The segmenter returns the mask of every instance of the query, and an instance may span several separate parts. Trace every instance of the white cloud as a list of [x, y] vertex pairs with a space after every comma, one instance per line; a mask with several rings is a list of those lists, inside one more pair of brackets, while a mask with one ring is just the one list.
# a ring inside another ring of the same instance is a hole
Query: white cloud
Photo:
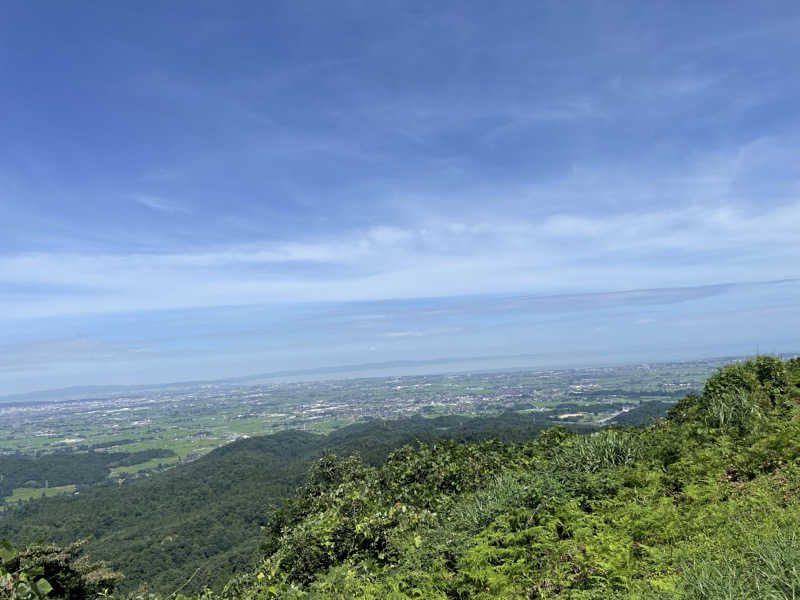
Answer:
[[[22, 305], [11, 297], [0, 302], [5, 315], [45, 315], [285, 301], [351, 300], [489, 293], [516, 293], [644, 288], [797, 277], [800, 254], [800, 202], [760, 210], [720, 206], [711, 209], [699, 206], [602, 216], [558, 214], [539, 221], [428, 221], [414, 228], [380, 227], [316, 241], [295, 241], [227, 246], [196, 252], [154, 254], [73, 254], [35, 253], [0, 257], [0, 283], [48, 287], [49, 293]], [[51, 291], [59, 286], [94, 290], [92, 294]]]
[[132, 196], [132, 199], [139, 204], [153, 210], [168, 213], [185, 213], [189, 211], [186, 208], [182, 206], [164, 199], [158, 196], [142, 194], [137, 194]]

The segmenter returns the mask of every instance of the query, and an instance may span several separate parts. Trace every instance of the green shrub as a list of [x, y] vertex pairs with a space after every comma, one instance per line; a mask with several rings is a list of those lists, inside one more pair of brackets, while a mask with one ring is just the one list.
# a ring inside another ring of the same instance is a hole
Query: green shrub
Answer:
[[757, 432], [759, 425], [767, 414], [774, 413], [785, 418], [793, 407], [788, 394], [791, 390], [791, 377], [786, 363], [775, 357], [762, 355], [743, 362], [726, 365], [709, 377], [704, 386], [702, 395], [689, 394], [668, 411], [668, 419], [677, 424], [691, 424], [720, 431], [729, 435], [742, 436]]
[[120, 574], [112, 571], [107, 563], [101, 562], [92, 563], [81, 552], [82, 541], [65, 547], [49, 544], [35, 544], [16, 552], [8, 542], [3, 542], [0, 546], [0, 558], [3, 562], [0, 566], [0, 597], [21, 600], [32, 600], [46, 596], [71, 600], [80, 600], [110, 594], [122, 578]]

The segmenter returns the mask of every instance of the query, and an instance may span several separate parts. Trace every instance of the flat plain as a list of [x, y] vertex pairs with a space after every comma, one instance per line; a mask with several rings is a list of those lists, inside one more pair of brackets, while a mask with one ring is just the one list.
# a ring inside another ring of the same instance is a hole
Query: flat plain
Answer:
[[[635, 414], [637, 420], [664, 413], [671, 402], [700, 387], [705, 377], [729, 358], [696, 361], [593, 368], [534, 371], [508, 371], [384, 377], [286, 383], [200, 383], [168, 385], [65, 400], [0, 402], [0, 449], [4, 455], [39, 456], [54, 453], [81, 454], [91, 452], [132, 453], [160, 449], [168, 452], [143, 462], [109, 467], [108, 478], [118, 482], [193, 460], [218, 447], [238, 439], [292, 429], [326, 433], [350, 424], [377, 419], [396, 419], [414, 416], [433, 417], [445, 415], [486, 416], [508, 413], [534, 413], [544, 421], [598, 425], [625, 421]], [[46, 481], [33, 481], [3, 499], [9, 502], [59, 493], [75, 493], [75, 484], [68, 482], [48, 489]]]

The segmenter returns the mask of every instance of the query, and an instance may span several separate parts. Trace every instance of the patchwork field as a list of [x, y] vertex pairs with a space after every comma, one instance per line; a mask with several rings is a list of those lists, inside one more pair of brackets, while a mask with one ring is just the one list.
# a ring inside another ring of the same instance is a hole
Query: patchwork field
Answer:
[[0, 447], [6, 456], [46, 457], [67, 454], [74, 457], [85, 455], [88, 465], [103, 461], [99, 454], [109, 455], [100, 472], [94, 469], [89, 477], [65, 480], [63, 472], [48, 483], [44, 481], [29, 482], [4, 491], [6, 503], [79, 490], [83, 486], [138, 477], [193, 460], [234, 440], [291, 429], [325, 434], [348, 425], [378, 419], [456, 415], [468, 417], [517, 413], [547, 421], [597, 426], [615, 422], [636, 422], [664, 413], [670, 404], [688, 392], [699, 389], [704, 378], [724, 361], [707, 360], [690, 362], [598, 368], [539, 371], [511, 371], [369, 378], [289, 383], [212, 383], [168, 386], [119, 391], [101, 396], [50, 401], [20, 401], [0, 403]]

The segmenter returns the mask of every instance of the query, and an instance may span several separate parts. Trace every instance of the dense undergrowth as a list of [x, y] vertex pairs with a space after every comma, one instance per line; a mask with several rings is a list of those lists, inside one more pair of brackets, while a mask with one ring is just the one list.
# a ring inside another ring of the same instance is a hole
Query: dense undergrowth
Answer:
[[81, 488], [79, 495], [37, 499], [21, 503], [0, 513], [0, 538], [8, 538], [18, 547], [44, 541], [67, 545], [77, 540], [87, 540], [81, 548], [89, 555], [104, 558], [125, 574], [117, 590], [126, 593], [142, 588], [165, 595], [182, 586], [183, 593], [199, 593], [206, 586], [219, 592], [234, 573], [249, 571], [260, 555], [261, 529], [275, 506], [301, 484], [310, 465], [324, 451], [345, 455], [356, 453], [368, 464], [379, 465], [392, 450], [417, 441], [432, 442], [445, 438], [469, 442], [494, 437], [510, 442], [531, 439], [551, 424], [535, 414], [510, 413], [491, 417], [469, 418], [452, 416], [358, 423], [323, 436], [300, 431], [287, 431], [238, 441], [218, 449], [189, 464], [120, 485]]
[[252, 572], [234, 577], [220, 594], [208, 592], [203, 597], [255, 599], [287, 598], [436, 599], [476, 598], [698, 600], [746, 599], [792, 599], [800, 595], [800, 359], [785, 361], [765, 356], [723, 367], [708, 380], [701, 395], [690, 395], [673, 406], [668, 417], [641, 428], [609, 429], [583, 436], [555, 427], [528, 442], [506, 444], [491, 440], [472, 443], [441, 441], [396, 450], [379, 466], [367, 465], [357, 457], [326, 454], [313, 465], [303, 486], [276, 512], [266, 528], [262, 548], [263, 558]]
[[277, 516], [266, 537], [265, 559], [254, 574], [232, 580], [223, 596], [242, 598], [646, 598], [795, 598], [800, 586], [800, 550], [795, 542], [800, 513], [800, 421], [798, 417], [800, 362], [758, 357], [750, 362], [726, 366], [709, 379], [701, 395], [690, 395], [673, 408], [668, 418], [644, 428], [609, 429], [583, 437], [556, 428], [528, 443], [506, 445], [491, 441], [474, 444], [440, 443], [397, 451], [379, 468], [365, 466], [354, 458], [325, 457], [313, 468], [305, 485]]

